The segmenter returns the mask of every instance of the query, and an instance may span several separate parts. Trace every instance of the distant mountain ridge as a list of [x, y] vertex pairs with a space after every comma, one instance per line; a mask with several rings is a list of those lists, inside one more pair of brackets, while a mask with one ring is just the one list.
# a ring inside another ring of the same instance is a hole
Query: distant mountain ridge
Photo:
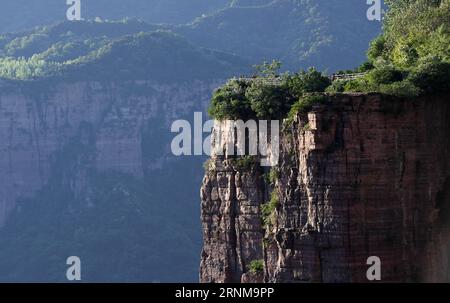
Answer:
[[365, 51], [370, 41], [380, 33], [381, 29], [380, 23], [367, 20], [366, 13], [369, 6], [364, 1], [354, 0], [343, 1], [335, 0], [320, 1], [308, 0], [284, 0], [264, 1], [235, 1], [228, 7], [209, 15], [198, 18], [188, 25], [180, 25], [175, 30], [195, 43], [208, 48], [214, 48], [233, 53], [258, 63], [264, 60], [269, 61], [273, 59], [280, 59], [286, 68], [292, 71], [311, 66], [315, 66], [324, 70], [334, 71], [352, 66], [356, 66], [365, 61]]
[[[95, 3], [99, 8], [103, 3], [105, 15], [124, 18], [131, 15], [146, 21], [133, 20], [111, 21], [100, 20], [70, 23], [63, 22], [53, 26], [44, 26], [18, 34], [4, 34], [0, 36], [0, 56], [4, 58], [9, 57], [29, 57], [38, 52], [33, 62], [19, 62], [21, 72], [26, 74], [29, 67], [35, 70], [55, 69], [55, 64], [67, 59], [72, 60], [97, 50], [121, 36], [160, 30], [169, 30], [180, 35], [196, 47], [219, 51], [222, 62], [224, 53], [232, 54], [231, 60], [239, 65], [246, 65], [246, 68], [229, 68], [233, 63], [225, 63], [229, 67], [224, 68], [219, 64], [211, 64], [223, 70], [231, 70], [238, 74], [249, 69], [252, 64], [258, 64], [263, 61], [282, 60], [284, 69], [295, 71], [313, 66], [331, 72], [341, 69], [359, 66], [365, 59], [365, 51], [370, 41], [380, 33], [381, 25], [377, 22], [371, 22], [366, 18], [367, 5], [364, 1], [354, 0], [343, 1], [333, 0], [322, 1], [312, 0], [280, 0], [212, 1], [207, 5], [201, 0], [196, 0], [190, 10], [186, 10], [186, 17], [181, 23], [177, 21], [164, 25], [146, 23], [162, 21], [143, 15], [152, 11], [165, 8], [173, 13], [182, 9], [173, 7], [174, 0], [162, 4], [156, 0], [145, 3], [139, 0], [133, 0], [126, 9], [114, 15], [109, 9], [116, 11], [124, 5], [115, 6], [114, 1], [107, 5], [101, 1]], [[83, 1], [84, 10], [88, 11], [95, 2]], [[95, 15], [86, 14], [84, 18], [93, 19]], [[15, 4], [26, 3], [22, 0]], [[48, 9], [54, 9], [56, 3]], [[193, 7], [197, 7], [196, 14]], [[31, 71], [33, 77], [37, 75]]]
[[[87, 20], [99, 17], [102, 19], [121, 19], [132, 16], [143, 20], [150, 23], [159, 23], [182, 24], [190, 21], [199, 16], [215, 11], [228, 5], [230, 0], [191, 0], [187, 1], [167, 0], [81, 0], [82, 12], [82, 18]], [[24, 30], [66, 19], [66, 11], [68, 7], [65, 0], [2, 0], [0, 12], [0, 33]]]
[[135, 20], [126, 20], [115, 22], [96, 22], [92, 21], [64, 22], [37, 28], [33, 31], [0, 36], [0, 76], [11, 79], [32, 79], [44, 77], [61, 77], [65, 79], [80, 80], [129, 80], [148, 79], [173, 81], [187, 78], [202, 79], [207, 78], [222, 79], [247, 70], [250, 64], [238, 57], [215, 50], [199, 47], [189, 42], [185, 38], [162, 27]]

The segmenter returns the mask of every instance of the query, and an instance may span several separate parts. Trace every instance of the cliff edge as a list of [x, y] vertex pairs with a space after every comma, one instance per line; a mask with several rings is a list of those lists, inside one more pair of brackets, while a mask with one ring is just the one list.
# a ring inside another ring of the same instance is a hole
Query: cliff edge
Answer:
[[284, 123], [280, 138], [280, 164], [270, 169], [262, 168], [258, 162], [248, 163], [236, 158], [213, 157], [208, 165], [201, 189], [201, 214], [204, 244], [201, 256], [200, 282], [366, 282], [367, 259], [374, 255], [381, 260], [381, 282], [441, 282], [450, 280], [449, 261], [450, 232], [450, 105], [448, 96], [430, 96], [413, 99], [396, 98], [378, 94], [343, 94], [330, 97], [331, 103], [314, 106], [311, 112], [297, 115], [291, 123]]

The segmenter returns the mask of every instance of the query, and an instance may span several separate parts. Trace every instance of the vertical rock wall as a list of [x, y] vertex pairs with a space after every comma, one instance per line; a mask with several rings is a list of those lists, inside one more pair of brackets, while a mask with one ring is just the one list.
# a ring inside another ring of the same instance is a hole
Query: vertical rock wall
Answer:
[[[84, 129], [89, 129], [94, 139], [92, 147], [95, 151], [95, 168], [101, 171], [113, 170], [142, 178], [144, 172], [164, 167], [171, 157], [170, 146], [163, 146], [162, 137], [171, 136], [170, 125], [175, 119], [191, 119], [194, 111], [203, 111], [207, 106], [212, 90], [223, 81], [213, 80], [208, 82], [191, 80], [192, 82], [164, 84], [147, 81], [116, 82], [42, 83], [19, 83], [0, 86], [0, 228], [14, 208], [17, 200], [31, 197], [48, 182], [51, 166], [57, 152], [62, 150]], [[146, 140], [151, 142], [152, 150], [144, 150]]]
[[262, 228], [260, 216], [260, 205], [264, 197], [264, 191], [261, 173], [256, 164], [252, 164], [251, 167], [243, 168], [237, 163], [232, 160], [217, 161], [209, 163], [207, 174], [204, 179], [201, 191], [202, 205], [202, 219], [204, 246], [201, 257], [200, 280], [204, 282], [241, 282], [249, 271], [249, 266], [252, 261], [263, 259], [262, 243], [264, 234]]
[[[292, 125], [286, 126], [281, 135], [281, 156], [279, 166], [274, 168], [278, 176], [273, 189], [279, 201], [270, 224], [263, 227], [257, 219], [262, 204], [267, 202], [267, 182], [255, 175], [256, 168], [246, 171], [233, 168], [219, 158], [213, 159], [219, 169], [207, 173], [202, 189], [202, 212], [204, 239], [200, 279], [204, 282], [256, 282], [262, 280], [261, 275], [252, 274], [247, 266], [249, 259], [264, 259], [264, 282], [366, 282], [367, 258], [375, 255], [381, 259], [382, 281], [449, 281], [450, 154], [450, 104], [447, 96], [406, 100], [378, 95], [341, 95], [333, 98], [331, 105], [316, 106], [308, 115], [299, 115]], [[256, 193], [249, 199], [239, 199], [236, 193], [250, 191]], [[242, 222], [248, 223], [251, 232], [243, 231]], [[238, 182], [243, 176], [246, 182]], [[257, 187], [259, 179], [263, 185]], [[245, 206], [252, 205], [251, 211]]]

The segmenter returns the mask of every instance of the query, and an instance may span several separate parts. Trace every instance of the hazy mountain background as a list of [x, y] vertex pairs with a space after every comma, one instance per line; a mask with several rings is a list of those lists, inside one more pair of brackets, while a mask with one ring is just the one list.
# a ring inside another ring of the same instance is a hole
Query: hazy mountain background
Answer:
[[[368, 22], [366, 15], [368, 7], [365, 1], [355, 0], [348, 0], [344, 1], [334, 0], [317, 1], [313, 0], [291, 0], [255, 1], [234, 1], [231, 6], [195, 20], [187, 25], [180, 26], [175, 30], [184, 35], [194, 42], [205, 47], [215, 48], [242, 56], [256, 63], [266, 60], [278, 59], [282, 61], [285, 69], [293, 71], [311, 66], [331, 72], [361, 63], [365, 60], [365, 51], [370, 40], [380, 32], [380, 22]], [[246, 4], [256, 4], [251, 6]]]
[[[82, 22], [64, 21], [67, 8], [64, 0], [2, 0], [0, 12], [0, 79], [0, 119], [2, 126], [1, 141], [3, 194], [14, 192], [15, 205], [0, 232], [0, 281], [65, 281], [65, 257], [78, 254], [83, 259], [84, 281], [136, 281], [197, 282], [202, 228], [199, 221], [199, 193], [204, 157], [176, 158], [166, 149], [174, 135], [170, 131], [170, 121], [181, 118], [192, 120], [193, 111], [204, 111], [213, 89], [233, 75], [252, 74], [252, 64], [275, 59], [282, 61], [284, 68], [296, 71], [314, 65], [329, 72], [355, 67], [364, 61], [368, 44], [381, 30], [380, 22], [369, 22], [366, 17], [367, 5], [361, 0], [248, 0], [244, 1], [204, 0], [82, 0]], [[38, 191], [22, 186], [31, 176], [24, 163], [39, 162]], [[102, 145], [105, 141], [113, 143], [104, 152], [113, 154], [103, 160]], [[129, 144], [129, 150], [116, 152], [122, 144]], [[129, 167], [140, 170], [137, 175], [127, 171]], [[138, 159], [132, 158], [134, 152], [143, 156]], [[118, 168], [105, 170], [98, 166]], [[2, 196], [2, 202], [13, 198]]]
[[[67, 60], [74, 60], [70, 63], [82, 64], [100, 54], [88, 54], [94, 51], [104, 51], [103, 47], [118, 40], [126, 35], [159, 30], [170, 31], [178, 34], [196, 47], [202, 47], [236, 56], [247, 61], [247, 66], [275, 59], [282, 61], [284, 68], [292, 71], [313, 66], [329, 72], [354, 67], [364, 61], [368, 42], [380, 32], [380, 22], [368, 22], [366, 15], [368, 7], [364, 0], [348, 0], [344, 2], [337, 0], [276, 0], [228, 1], [210, 0], [181, 1], [179, 6], [175, 0], [161, 1], [146, 1], [136, 0], [126, 1], [82, 1], [82, 17], [88, 21], [98, 17], [97, 22], [75, 22], [83, 24], [72, 25], [67, 22], [60, 24], [64, 19], [67, 7], [62, 0], [27, 1], [23, 0], [17, 1], [6, 0], [0, 15], [0, 32], [13, 31], [22, 31], [39, 24], [40, 27], [17, 34], [5, 34], [0, 37], [1, 57], [22, 57], [29, 58], [36, 53], [33, 64], [40, 60], [50, 64], [54, 61], [61, 63]], [[125, 20], [121, 22], [106, 21], [132, 17], [139, 20]], [[56, 22], [60, 25], [47, 26]], [[78, 58], [89, 55], [91, 58]], [[165, 25], [157, 24], [164, 21]]]
[[83, 80], [137, 80], [148, 79], [172, 81], [190, 78], [202, 79], [227, 77], [241, 70], [248, 69], [249, 63], [240, 57], [213, 49], [202, 48], [190, 42], [185, 38], [171, 31], [136, 20], [127, 20], [116, 22], [94, 22], [90, 21], [74, 22], [59, 22], [54, 25], [39, 27], [29, 32], [14, 34], [5, 34], [0, 37], [0, 71], [0, 76], [10, 79], [22, 79], [52, 77], [60, 79]]
[[[230, 0], [191, 0], [187, 1], [171, 0], [82, 0], [82, 18], [87, 19], [93, 19], [97, 17], [104, 19], [122, 19], [126, 17], [132, 17], [141, 19], [151, 23], [158, 23], [181, 24], [186, 23], [201, 15], [210, 13], [227, 6]], [[66, 0], [41, 0], [37, 1], [29, 0], [2, 0], [0, 14], [0, 33], [5, 32], [18, 31], [31, 28], [35, 26], [47, 24], [65, 19], [67, 9]]]

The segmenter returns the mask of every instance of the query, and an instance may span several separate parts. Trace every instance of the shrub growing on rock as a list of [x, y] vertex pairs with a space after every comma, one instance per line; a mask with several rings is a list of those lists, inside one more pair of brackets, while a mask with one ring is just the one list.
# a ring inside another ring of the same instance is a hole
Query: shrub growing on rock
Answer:
[[233, 119], [247, 119], [252, 118], [252, 112], [249, 101], [246, 96], [246, 90], [249, 84], [245, 81], [238, 79], [232, 79], [223, 86], [214, 92], [208, 112], [210, 116], [218, 120]]
[[326, 96], [322, 95], [308, 95], [301, 98], [295, 103], [293, 104], [289, 113], [288, 118], [291, 119], [298, 113], [305, 113], [309, 111], [313, 108], [314, 105], [324, 103], [329, 99]]
[[271, 84], [260, 81], [256, 81], [248, 88], [245, 95], [250, 104], [252, 110], [258, 119], [279, 119], [284, 117], [289, 110], [292, 103], [292, 98], [287, 90], [278, 85]]
[[264, 261], [262, 260], [254, 260], [250, 262], [249, 267], [249, 271], [253, 274], [255, 274], [260, 273], [264, 271]]
[[441, 61], [435, 57], [429, 57], [431, 58], [426, 58], [420, 62], [418, 66], [414, 68], [408, 77], [408, 80], [423, 91], [428, 94], [450, 92], [450, 63]]
[[324, 92], [327, 87], [331, 84], [331, 80], [327, 77], [323, 75], [314, 68], [311, 68], [306, 71], [302, 71], [299, 73], [293, 75], [289, 75], [285, 80], [285, 85], [290, 92], [296, 97], [298, 98], [305, 94], [305, 93]]
[[377, 85], [384, 84], [388, 84], [396, 82], [403, 80], [403, 76], [402, 72], [398, 70], [391, 65], [386, 63], [385, 63], [378, 66], [367, 74], [367, 80], [372, 84]]

